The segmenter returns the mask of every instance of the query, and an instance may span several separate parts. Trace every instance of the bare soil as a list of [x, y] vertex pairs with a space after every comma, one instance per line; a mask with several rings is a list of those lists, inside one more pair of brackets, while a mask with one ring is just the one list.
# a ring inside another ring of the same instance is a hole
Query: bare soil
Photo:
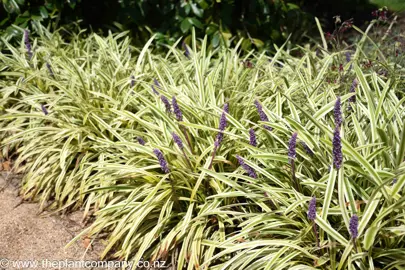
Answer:
[[[38, 203], [22, 203], [21, 199], [18, 194], [20, 180], [16, 176], [12, 176], [7, 173], [0, 173], [0, 270], [7, 269], [65, 269], [67, 268], [52, 267], [51, 261], [98, 261], [98, 256], [102, 250], [102, 244], [93, 245], [86, 253], [86, 241], [79, 241], [70, 247], [65, 249], [66, 244], [70, 242], [84, 227], [81, 223], [82, 213], [76, 212], [65, 216], [55, 215], [50, 215], [48, 212], [38, 213], [39, 207]], [[14, 266], [9, 262], [7, 267], [6, 260], [20, 261], [37, 260], [41, 263], [38, 267], [17, 267], [14, 263]], [[69, 268], [67, 269], [92, 269], [90, 268]], [[42, 260], [49, 260], [46, 264]]]

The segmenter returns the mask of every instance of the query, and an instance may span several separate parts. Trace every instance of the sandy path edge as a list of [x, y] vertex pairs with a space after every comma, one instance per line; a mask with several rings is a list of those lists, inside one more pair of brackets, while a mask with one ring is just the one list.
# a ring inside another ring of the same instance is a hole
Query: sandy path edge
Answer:
[[[64, 217], [60, 216], [38, 215], [39, 208], [39, 204], [35, 203], [24, 203], [20, 204], [21, 200], [18, 196], [18, 179], [10, 179], [13, 175], [8, 175], [8, 173], [0, 172], [0, 190], [5, 187], [0, 193], [0, 270], [5, 269], [20, 269], [15, 264], [11, 265], [10, 260], [17, 261], [38, 260], [40, 265], [37, 267], [21, 267], [21, 269], [60, 269], [52, 266], [52, 261], [97, 261], [102, 250], [102, 246], [97, 244], [85, 254], [86, 249], [81, 240], [70, 247], [65, 249], [66, 244], [76, 235], [81, 232], [84, 228], [80, 221], [83, 213], [78, 212], [72, 213]], [[90, 268], [80, 268], [68, 267], [68, 269], [92, 269]], [[4, 262], [9, 259], [8, 266]]]

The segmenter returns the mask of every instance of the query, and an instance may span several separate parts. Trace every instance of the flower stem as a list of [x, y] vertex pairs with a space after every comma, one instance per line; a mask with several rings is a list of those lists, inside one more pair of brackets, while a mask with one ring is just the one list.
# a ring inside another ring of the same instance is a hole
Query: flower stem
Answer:
[[316, 243], [317, 247], [320, 247], [318, 235], [317, 229], [315, 221], [313, 221], [313, 230], [315, 235]]
[[215, 147], [213, 152], [212, 155], [212, 156], [208, 169], [209, 171], [212, 167], [213, 163], [213, 161], [216, 155], [217, 147]]
[[187, 128], [185, 126], [181, 125], [180, 126], [181, 130], [182, 130], [184, 135], [185, 135], [187, 143], [189, 147], [192, 154], [194, 154], [190, 139], [189, 138], [188, 131], [187, 133]]
[[193, 167], [187, 155], [184, 150], [183, 148], [182, 150], [184, 157], [186, 160], [191, 170], [192, 168], [193, 170]]
[[[215, 147], [213, 153], [212, 152], [212, 157], [209, 165], [208, 170], [211, 170], [213, 163], [213, 161], [215, 157], [217, 149], [217, 147]], [[205, 187], [208, 191], [209, 185], [209, 176], [208, 178], [205, 182]]]
[[174, 203], [179, 210], [181, 209], [180, 204], [178, 198], [177, 194], [176, 196], [176, 191], [173, 180], [172, 180], [169, 175], [168, 179], [170, 183], [172, 190], [172, 196]]
[[354, 248], [356, 253], [358, 252], [357, 249], [356, 243], [356, 239], [354, 238], [352, 238]]
[[291, 163], [291, 168], [292, 178], [292, 182], [294, 186], [297, 191], [301, 192], [301, 191], [300, 187], [296, 178], [295, 171], [295, 162], [292, 158]]

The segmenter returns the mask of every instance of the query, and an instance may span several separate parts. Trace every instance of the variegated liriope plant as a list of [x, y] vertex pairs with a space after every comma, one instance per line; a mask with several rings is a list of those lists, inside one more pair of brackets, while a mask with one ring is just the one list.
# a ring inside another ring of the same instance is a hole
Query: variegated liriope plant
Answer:
[[[63, 212], [83, 209], [85, 218], [94, 214], [95, 221], [77, 237], [105, 238], [106, 247], [100, 257], [137, 261], [141, 259], [166, 261], [176, 269], [400, 269], [405, 264], [405, 203], [404, 190], [405, 120], [403, 87], [403, 67], [378, 47], [378, 40], [369, 40], [366, 33], [360, 34], [355, 50], [346, 63], [345, 51], [329, 51], [326, 43], [319, 45], [319, 50], [301, 48], [302, 57], [293, 57], [290, 48], [280, 47], [270, 59], [264, 54], [239, 55], [239, 48], [207, 50], [206, 40], [194, 41], [185, 57], [180, 41], [167, 49], [167, 54], [153, 53], [153, 38], [140, 50], [131, 47], [129, 38], [123, 33], [101, 37], [95, 34], [77, 34], [66, 43], [58, 32], [50, 34], [45, 28], [37, 26], [38, 39], [26, 35], [17, 48], [4, 41], [8, 50], [0, 56], [1, 115], [0, 120], [2, 155], [15, 157], [13, 170], [24, 173], [22, 197], [39, 201], [42, 209]], [[362, 61], [378, 57], [377, 67], [363, 68]], [[333, 71], [330, 66], [342, 64], [343, 70]], [[378, 74], [377, 68], [385, 68], [389, 74]]]

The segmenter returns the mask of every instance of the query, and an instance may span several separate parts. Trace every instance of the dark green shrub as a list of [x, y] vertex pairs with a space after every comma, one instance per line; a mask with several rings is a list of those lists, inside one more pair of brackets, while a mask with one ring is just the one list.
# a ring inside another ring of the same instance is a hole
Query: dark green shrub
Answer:
[[369, 20], [372, 7], [367, 0], [322, 1], [318, 0], [309, 1], [301, 0], [270, 1], [260, 0], [246, 1], [224, 0], [196, 0], [192, 1], [182, 0], [122, 0], [118, 1], [74, 0], [65, 1], [59, 0], [40, 1], [12, 0], [2, 0], [3, 4], [0, 10], [0, 14], [3, 19], [0, 23], [1, 31], [8, 39], [16, 35], [21, 35], [21, 31], [10, 25], [14, 24], [25, 29], [30, 21], [40, 21], [44, 24], [51, 22], [54, 29], [81, 19], [81, 27], [104, 31], [111, 30], [115, 31], [130, 30], [136, 45], [142, 46], [152, 33], [157, 33], [158, 44], [172, 44], [181, 37], [185, 37], [187, 43], [191, 37], [191, 28], [196, 28], [197, 38], [207, 35], [211, 46], [216, 47], [220, 44], [229, 46], [242, 38], [246, 38], [240, 46], [245, 50], [267, 48], [272, 44], [282, 44], [292, 32], [291, 41], [296, 44], [306, 37], [306, 33], [316, 30], [313, 17], [318, 16], [324, 22], [331, 20], [334, 15], [341, 15], [344, 20], [356, 16], [356, 23], [359, 24], [358, 17], [362, 20]]

